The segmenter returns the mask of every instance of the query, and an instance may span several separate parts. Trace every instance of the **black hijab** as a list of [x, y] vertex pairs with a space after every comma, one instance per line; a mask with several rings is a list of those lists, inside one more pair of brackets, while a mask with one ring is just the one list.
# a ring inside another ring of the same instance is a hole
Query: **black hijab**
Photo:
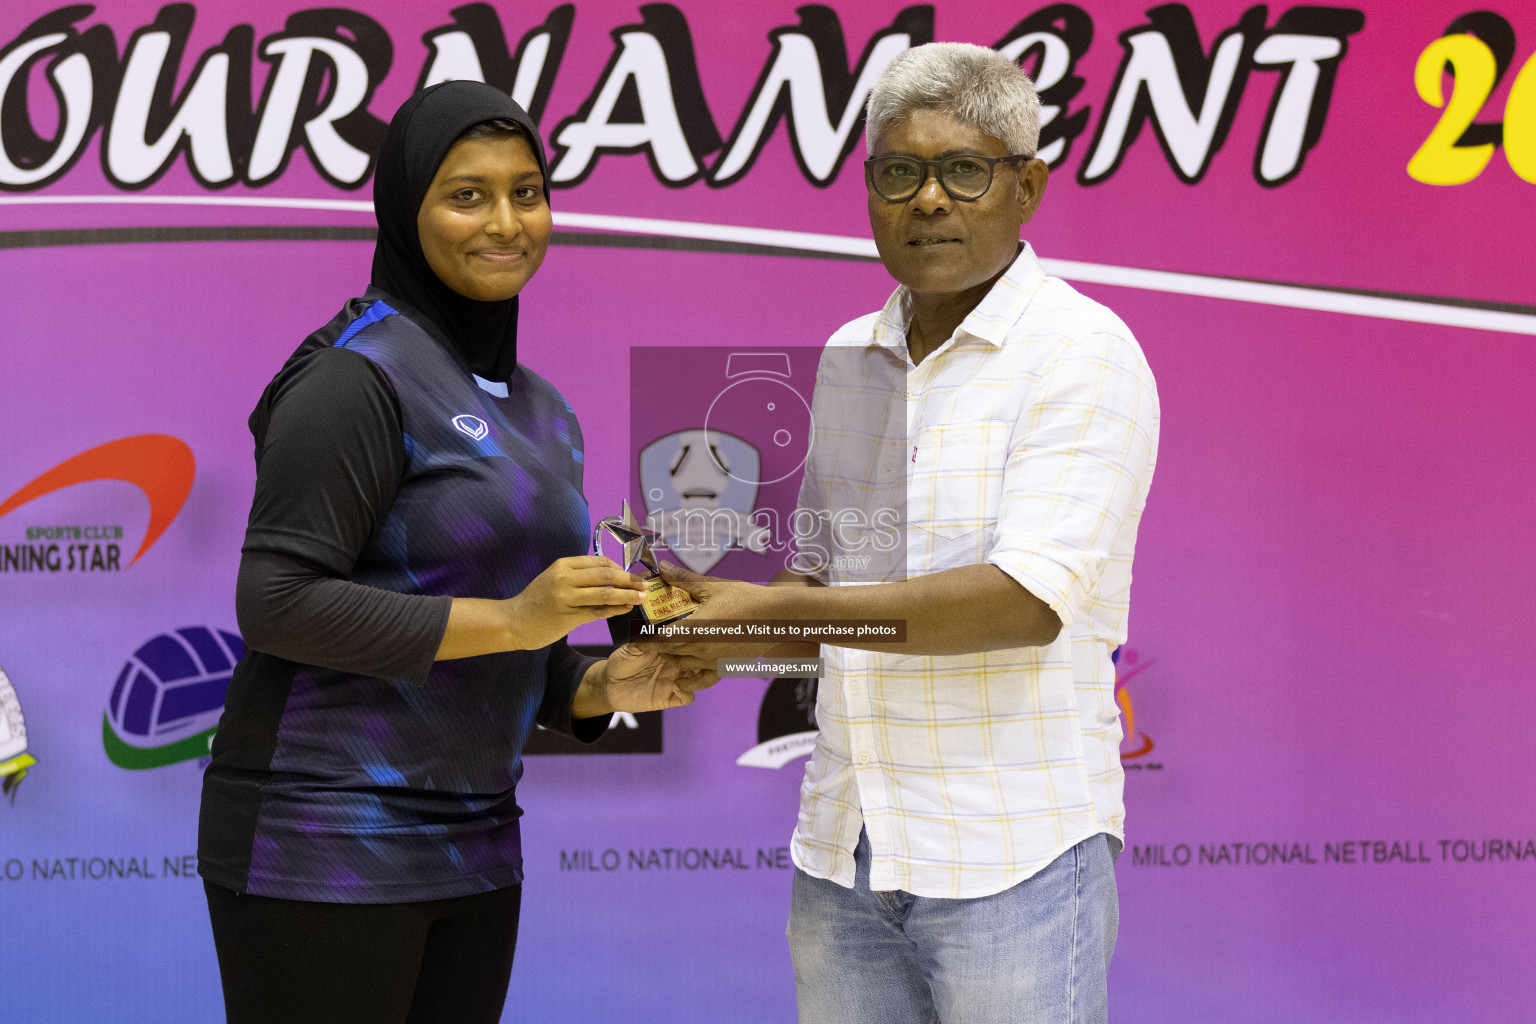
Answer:
[[431, 181], [456, 138], [474, 125], [494, 119], [508, 119], [521, 127], [545, 178], [544, 195], [549, 198], [546, 156], [536, 127], [526, 112], [505, 94], [485, 83], [452, 80], [416, 93], [403, 104], [391, 120], [379, 158], [374, 185], [374, 204], [379, 229], [372, 269], [372, 283], [429, 318], [459, 352], [474, 373], [492, 381], [506, 381], [515, 369], [518, 298], [487, 302], [465, 298], [443, 283], [431, 269], [420, 245], [417, 217]]

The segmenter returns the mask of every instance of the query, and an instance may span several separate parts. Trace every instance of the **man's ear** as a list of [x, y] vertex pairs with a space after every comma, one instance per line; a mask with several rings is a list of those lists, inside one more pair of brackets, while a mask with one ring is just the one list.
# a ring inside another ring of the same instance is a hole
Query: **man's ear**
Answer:
[[1043, 198], [1049, 180], [1049, 166], [1040, 158], [1033, 158], [1021, 166], [1018, 171], [1019, 188], [1018, 192], [1021, 220], [1021, 224], [1027, 224], [1036, 212]]

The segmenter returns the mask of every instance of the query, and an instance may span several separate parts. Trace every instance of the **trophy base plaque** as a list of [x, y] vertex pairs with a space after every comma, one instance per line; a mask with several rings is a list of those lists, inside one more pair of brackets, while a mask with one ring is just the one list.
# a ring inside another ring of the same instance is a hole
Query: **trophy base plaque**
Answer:
[[699, 607], [687, 592], [669, 584], [658, 575], [645, 580], [646, 592], [642, 604], [621, 615], [612, 616], [607, 620], [611, 638], [616, 645], [622, 645], [629, 642], [644, 625], [656, 626], [686, 617]]
[[645, 620], [652, 625], [658, 625], [684, 617], [699, 607], [688, 592], [672, 585], [658, 575], [645, 580], [645, 594], [640, 608]]

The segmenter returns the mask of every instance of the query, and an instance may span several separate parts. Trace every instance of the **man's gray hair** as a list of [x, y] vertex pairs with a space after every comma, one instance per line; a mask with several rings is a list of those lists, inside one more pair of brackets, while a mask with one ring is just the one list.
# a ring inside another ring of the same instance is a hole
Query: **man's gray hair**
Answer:
[[995, 49], [967, 43], [929, 43], [904, 51], [888, 64], [872, 89], [866, 109], [866, 146], [871, 154], [879, 137], [915, 110], [935, 110], [948, 113], [961, 122], [1001, 140], [1013, 154], [1034, 155], [1039, 141], [1040, 103], [1034, 84], [1021, 68]]

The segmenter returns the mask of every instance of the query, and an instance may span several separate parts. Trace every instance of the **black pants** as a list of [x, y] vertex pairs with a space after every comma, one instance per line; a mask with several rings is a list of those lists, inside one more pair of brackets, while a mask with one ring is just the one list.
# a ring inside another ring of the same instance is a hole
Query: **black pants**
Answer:
[[339, 904], [304, 902], [245, 895], [205, 882], [229, 1024], [495, 1024], [500, 1018], [512, 967], [520, 904], [520, 885], [465, 897], [410, 904]]

